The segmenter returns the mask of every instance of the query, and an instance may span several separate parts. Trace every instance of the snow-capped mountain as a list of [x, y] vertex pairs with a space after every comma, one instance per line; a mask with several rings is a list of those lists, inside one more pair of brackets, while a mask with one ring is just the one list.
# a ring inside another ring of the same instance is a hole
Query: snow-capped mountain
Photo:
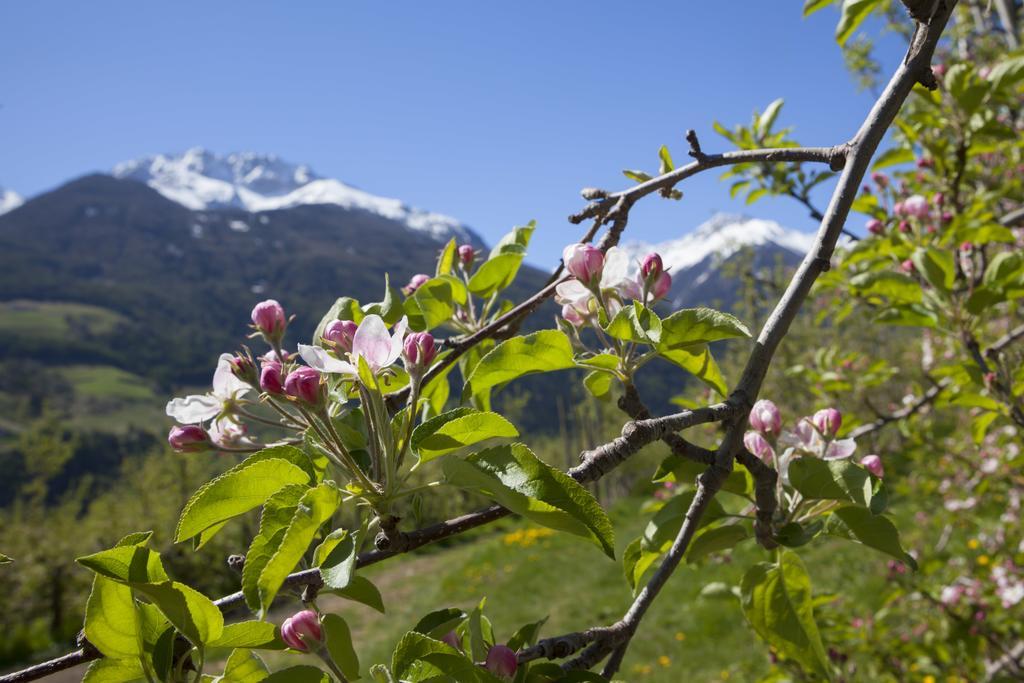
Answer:
[[773, 265], [779, 257], [787, 265], [795, 265], [813, 243], [815, 235], [786, 228], [774, 221], [722, 213], [716, 215], [685, 236], [658, 244], [633, 242], [622, 245], [636, 263], [651, 251], [661, 253], [665, 266], [674, 278], [670, 298], [672, 305], [708, 305], [716, 301], [728, 304], [735, 300], [738, 284], [735, 278], [723, 274], [721, 265], [743, 248], [750, 247], [754, 249], [752, 265], [757, 268]]
[[786, 228], [774, 221], [759, 219], [722, 213], [715, 215], [692, 232], [680, 238], [657, 244], [634, 242], [624, 244], [623, 248], [638, 259], [653, 251], [661, 253], [665, 266], [672, 272], [678, 272], [699, 264], [710, 257], [719, 262], [728, 258], [746, 246], [758, 247], [770, 244], [802, 256], [814, 242], [814, 235]]
[[12, 210], [24, 203], [23, 198], [15, 192], [0, 186], [0, 214], [2, 214]]
[[460, 241], [472, 241], [472, 234], [460, 222], [452, 217], [407, 206], [399, 200], [374, 195], [334, 179], [319, 176], [309, 166], [291, 163], [275, 156], [245, 152], [219, 155], [200, 148], [193, 148], [177, 156], [157, 155], [117, 164], [113, 170], [113, 176], [144, 182], [164, 196], [192, 210], [235, 208], [256, 212], [275, 210], [313, 204], [332, 204], [348, 209], [363, 210], [403, 223], [410, 229], [427, 233], [439, 240], [455, 237]]

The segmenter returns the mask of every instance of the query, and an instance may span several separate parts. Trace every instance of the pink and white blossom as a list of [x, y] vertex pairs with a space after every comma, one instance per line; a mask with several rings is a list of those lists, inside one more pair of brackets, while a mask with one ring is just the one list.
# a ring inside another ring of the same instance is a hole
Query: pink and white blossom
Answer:
[[567, 271], [584, 284], [591, 285], [600, 278], [605, 262], [605, 256], [600, 249], [589, 244], [575, 243], [565, 247], [563, 251], [563, 262]]
[[314, 610], [302, 610], [284, 621], [281, 627], [281, 639], [290, 647], [298, 651], [307, 652], [320, 646], [323, 642], [323, 632], [319, 617]]
[[389, 333], [386, 323], [377, 315], [368, 315], [360, 323], [353, 337], [352, 348], [345, 359], [338, 358], [321, 347], [300, 344], [298, 348], [300, 357], [312, 368], [324, 373], [337, 373], [358, 376], [358, 358], [362, 358], [374, 374], [394, 364], [401, 355], [408, 320], [403, 317], [394, 327], [393, 332]]
[[225, 353], [220, 356], [212, 381], [212, 391], [206, 394], [187, 396], [173, 399], [166, 404], [166, 414], [182, 424], [197, 424], [231, 412], [233, 403], [252, 391], [250, 385], [235, 376], [231, 365], [234, 355]]
[[752, 427], [763, 435], [770, 436], [777, 436], [781, 430], [781, 414], [779, 409], [773, 401], [766, 399], [760, 399], [754, 405], [749, 416], [749, 422]]

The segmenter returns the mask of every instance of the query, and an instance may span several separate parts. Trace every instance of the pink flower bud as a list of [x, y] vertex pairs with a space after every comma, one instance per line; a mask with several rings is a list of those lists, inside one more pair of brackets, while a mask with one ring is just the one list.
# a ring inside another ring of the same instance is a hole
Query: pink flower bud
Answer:
[[287, 325], [287, 320], [284, 309], [276, 300], [269, 299], [257, 304], [252, 310], [251, 317], [254, 326], [269, 339], [280, 339]]
[[306, 652], [323, 644], [323, 633], [319, 617], [314, 610], [302, 610], [284, 621], [280, 630], [282, 640], [290, 647], [299, 651]]
[[959, 251], [966, 253], [970, 253], [974, 248], [973, 244], [969, 241], [964, 241], [959, 247]]
[[937, 207], [942, 207], [945, 201], [944, 193], [939, 192], [934, 195], [933, 201]]
[[491, 647], [486, 656], [485, 668], [490, 672], [498, 676], [506, 679], [510, 679], [514, 677], [517, 669], [517, 660], [516, 653], [511, 649], [505, 645], [498, 644]]
[[315, 406], [319, 404], [322, 397], [320, 389], [320, 373], [314, 369], [304, 366], [298, 368], [290, 373], [285, 380], [284, 389], [286, 394], [304, 403]]
[[409, 282], [402, 290], [405, 295], [408, 296], [412, 294], [430, 279], [428, 275], [420, 273], [420, 274], [413, 275]]
[[948, 223], [952, 221], [954, 217], [952, 213], [947, 211], [942, 213], [941, 218], [942, 221]]
[[427, 332], [418, 332], [407, 335], [404, 340], [404, 352], [407, 368], [417, 367], [421, 368], [429, 366], [437, 354], [437, 350], [434, 338]]
[[473, 264], [475, 257], [475, 252], [472, 246], [467, 244], [465, 244], [458, 247], [457, 253], [460, 261], [466, 269], [469, 269]]
[[358, 328], [358, 324], [350, 320], [335, 320], [328, 324], [324, 330], [323, 335], [323, 339], [334, 344], [338, 348], [343, 351], [348, 352], [352, 350], [353, 339]]
[[872, 188], [867, 184], [866, 184], [862, 186], [861, 190], [863, 194], [869, 195], [873, 194]]
[[812, 422], [819, 432], [828, 437], [834, 437], [838, 432], [842, 423], [842, 415], [836, 408], [827, 408], [817, 411], [812, 418]]
[[563, 263], [569, 273], [585, 284], [591, 284], [599, 278], [604, 264], [604, 254], [598, 249], [591, 245], [578, 243], [567, 246], [563, 251]]
[[916, 167], [922, 169], [927, 168], [931, 168], [933, 164], [932, 160], [927, 157], [921, 157], [916, 160]]
[[670, 291], [672, 284], [672, 277], [666, 272], [661, 272], [654, 278], [654, 282], [650, 286], [650, 291], [654, 300], [658, 300], [664, 298]]
[[168, 442], [173, 449], [178, 452], [202, 452], [210, 449], [211, 445], [211, 440], [205, 429], [197, 425], [176, 425], [170, 429], [168, 436]]
[[905, 220], [901, 221], [900, 222], [898, 227], [900, 232], [906, 234], [911, 232], [911, 226], [909, 222]]
[[656, 277], [662, 273], [664, 269], [663, 265], [663, 261], [660, 255], [656, 253], [650, 253], [645, 256], [641, 264], [641, 273], [644, 279], [649, 279], [652, 275]]
[[984, 374], [983, 379], [985, 386], [991, 388], [996, 384], [997, 378], [996, 374], [993, 372], [989, 372]]
[[440, 639], [451, 647], [461, 652], [462, 650], [462, 640], [458, 635], [455, 630], [451, 630]]
[[750, 413], [749, 418], [750, 425], [761, 434], [770, 436], [779, 434], [781, 430], [781, 414], [776, 404], [770, 400], [766, 399], [761, 399], [755, 403]]
[[274, 361], [265, 361], [262, 365], [259, 380], [259, 386], [263, 391], [273, 395], [279, 395], [284, 393], [284, 388], [282, 376], [282, 366], [280, 362]]
[[860, 464], [866, 469], [877, 477], [882, 479], [884, 476], [884, 470], [882, 462], [879, 456], [874, 454], [864, 456], [860, 461]]
[[900, 263], [900, 269], [907, 273], [914, 273], [915, 269], [914, 263], [909, 258]]
[[930, 210], [927, 200], [922, 195], [914, 195], [904, 200], [903, 205], [904, 212], [908, 215], [922, 219], [928, 217]]
[[944, 64], [939, 63], [932, 66], [932, 71], [935, 76], [940, 79], [946, 74], [947, 68]]
[[575, 327], [581, 327], [585, 322], [583, 315], [574, 307], [570, 304], [565, 304], [562, 308], [561, 315], [565, 320]]
[[880, 188], [884, 188], [888, 186], [889, 182], [888, 177], [884, 174], [877, 172], [871, 174], [871, 178]]
[[903, 201], [897, 201], [893, 206], [893, 211], [894, 215], [899, 216], [903, 216], [905, 212], [904, 205]]
[[766, 463], [770, 463], [774, 456], [774, 451], [772, 447], [762, 434], [756, 431], [747, 431], [744, 436], [743, 442], [747, 450]]
[[872, 234], [878, 235], [883, 233], [884, 229], [884, 226], [881, 220], [876, 219], [872, 219], [867, 222], [866, 227], [867, 231]]

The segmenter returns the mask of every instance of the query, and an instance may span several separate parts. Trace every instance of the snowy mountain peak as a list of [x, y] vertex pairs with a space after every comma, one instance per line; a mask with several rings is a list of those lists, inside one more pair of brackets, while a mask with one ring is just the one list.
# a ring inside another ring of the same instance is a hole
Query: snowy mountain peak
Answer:
[[12, 190], [6, 189], [0, 185], [0, 214], [3, 214], [16, 208], [21, 205], [24, 201], [22, 197]]
[[113, 170], [113, 176], [144, 182], [167, 198], [193, 210], [236, 208], [254, 212], [284, 209], [306, 204], [334, 204], [348, 209], [368, 211], [403, 223], [411, 229], [429, 233], [440, 241], [452, 237], [465, 242], [473, 241], [473, 235], [458, 221], [451, 217], [406, 206], [399, 200], [377, 196], [350, 186], [338, 180], [319, 176], [309, 166], [290, 163], [276, 156], [247, 152], [219, 155], [200, 148], [193, 148], [179, 155], [157, 155], [120, 163]]
[[807, 251], [813, 242], [815, 235], [786, 228], [774, 221], [720, 213], [715, 215], [692, 232], [680, 238], [657, 244], [634, 242], [622, 245], [637, 260], [653, 250], [661, 254], [666, 267], [673, 271], [678, 271], [700, 263], [710, 256], [723, 260], [745, 247], [772, 244], [801, 255]]

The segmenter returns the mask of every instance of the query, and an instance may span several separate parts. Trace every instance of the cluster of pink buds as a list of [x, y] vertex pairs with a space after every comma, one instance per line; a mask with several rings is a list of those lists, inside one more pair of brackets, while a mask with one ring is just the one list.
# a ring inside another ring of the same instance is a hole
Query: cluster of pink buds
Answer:
[[280, 630], [282, 639], [290, 648], [302, 652], [309, 652], [313, 650], [318, 650], [323, 646], [324, 638], [319, 616], [315, 611], [307, 609], [299, 612], [284, 621]]
[[321, 374], [315, 369], [305, 366], [301, 366], [290, 372], [285, 379], [284, 386], [284, 393], [300, 403], [310, 407], [320, 406], [325, 397], [321, 380]]
[[781, 431], [781, 414], [776, 404], [768, 399], [761, 399], [754, 404], [749, 416], [749, 423], [754, 431], [747, 431], [744, 436], [744, 446], [753, 454], [766, 463], [771, 463], [775, 456], [775, 446]]

